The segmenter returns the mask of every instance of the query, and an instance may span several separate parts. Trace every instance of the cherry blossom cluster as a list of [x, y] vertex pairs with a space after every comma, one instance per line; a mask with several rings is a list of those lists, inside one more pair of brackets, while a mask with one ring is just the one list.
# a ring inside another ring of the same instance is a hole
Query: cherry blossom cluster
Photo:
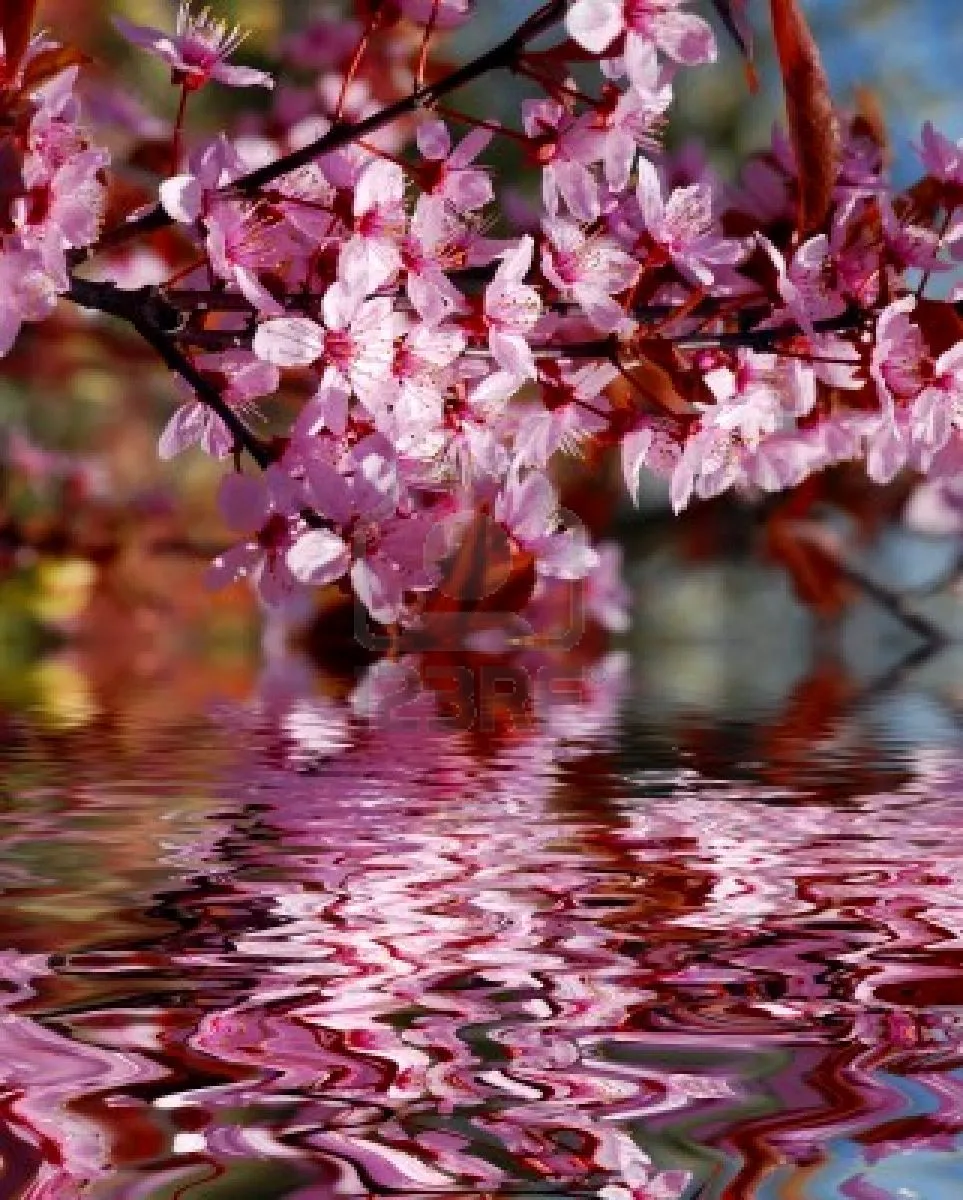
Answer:
[[2, 119], [0, 177], [0, 355], [10, 351], [24, 323], [42, 321], [55, 311], [58, 296], [70, 290], [69, 268], [72, 252], [91, 245], [99, 236], [106, 202], [105, 169], [110, 161], [107, 152], [94, 144], [81, 123], [75, 91], [79, 70], [69, 53], [42, 35], [33, 38], [19, 62], [11, 61], [0, 51], [0, 115]]
[[[351, 591], [378, 625], [419, 629], [444, 594], [464, 601], [466, 566], [480, 519], [497, 527], [507, 540], [515, 609], [603, 574], [607, 567], [581, 524], [564, 510], [553, 475], [559, 459], [618, 449], [629, 493], [636, 497], [645, 473], [665, 479], [675, 511], [733, 488], [749, 495], [792, 488], [830, 465], [863, 460], [871, 479], [885, 483], [904, 467], [939, 478], [955, 474], [963, 443], [963, 345], [952, 278], [937, 302], [926, 291], [963, 256], [963, 148], [926, 125], [918, 149], [925, 178], [908, 193], [892, 191], [881, 136], [865, 117], [839, 122], [824, 213], [812, 222], [801, 148], [778, 133], [732, 186], [704, 166], [661, 149], [675, 86], [719, 53], [711, 26], [683, 0], [550, 0], [495, 49], [447, 75], [431, 61], [438, 40], [474, 14], [469, 0], [394, 0], [342, 23], [319, 21], [286, 44], [288, 68], [316, 76], [314, 87], [278, 86], [263, 70], [231, 64], [242, 34], [184, 0], [171, 33], [117, 22], [124, 38], [163, 60], [182, 95], [172, 141], [175, 165], [149, 206], [100, 240], [120, 273], [136, 235], [174, 226], [192, 248], [192, 260], [138, 296], [153, 308], [128, 316], [190, 389], [159, 440], [163, 458], [195, 447], [234, 464], [219, 489], [220, 509], [239, 540], [212, 564], [212, 583], [248, 578], [268, 605], [290, 605], [319, 585]], [[5, 349], [23, 320], [42, 317], [67, 285], [64, 255], [95, 240], [104, 159], [75, 131], [71, 67], [33, 94], [29, 128], [17, 145], [28, 195], [11, 201], [3, 265], [18, 280], [5, 309]], [[209, 84], [271, 89], [269, 109], [238, 133], [191, 145], [185, 135], [188, 98]], [[530, 87], [514, 122], [468, 113], [447, 104], [463, 83], [507, 68]], [[527, 193], [495, 178], [493, 146], [521, 157], [533, 185]], [[251, 416], [278, 395], [288, 423], [278, 436], [261, 438]], [[125, 316], [116, 295], [95, 300], [75, 281], [72, 293], [82, 304]], [[594, 86], [575, 64], [597, 63]], [[255, 460], [254, 472], [240, 470], [243, 450]]]

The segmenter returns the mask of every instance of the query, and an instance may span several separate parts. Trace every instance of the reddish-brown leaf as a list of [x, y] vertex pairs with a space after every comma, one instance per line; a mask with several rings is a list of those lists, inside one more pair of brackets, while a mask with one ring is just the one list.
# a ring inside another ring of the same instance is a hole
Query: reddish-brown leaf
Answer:
[[486, 513], [480, 511], [460, 532], [458, 544], [444, 562], [440, 563], [442, 579], [437, 592], [430, 598], [427, 608], [433, 612], [449, 611], [510, 613], [520, 611], [530, 599], [535, 585], [534, 560], [531, 554], [516, 548], [503, 528]]
[[814, 521], [793, 518], [778, 510], [769, 517], [764, 534], [767, 553], [787, 571], [799, 599], [825, 619], [837, 616], [852, 598], [853, 589], [841, 562], [840, 556], [829, 532]]
[[828, 81], [818, 49], [798, 0], [770, 0], [774, 36], [785, 90], [788, 124], [799, 176], [799, 228], [801, 232], [810, 232], [822, 226], [828, 213], [838, 165], [840, 137]]
[[32, 90], [72, 66], [78, 66], [90, 63], [92, 59], [77, 48], [65, 46], [43, 51], [33, 57], [24, 71], [22, 87], [24, 91]]
[[33, 26], [38, 0], [0, 0], [0, 33], [2, 33], [4, 46], [4, 76], [7, 83], [13, 78], [27, 48]]

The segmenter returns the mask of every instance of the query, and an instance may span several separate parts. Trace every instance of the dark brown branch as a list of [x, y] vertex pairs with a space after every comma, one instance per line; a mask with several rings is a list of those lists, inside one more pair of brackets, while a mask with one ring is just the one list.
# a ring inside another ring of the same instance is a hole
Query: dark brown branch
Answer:
[[132, 291], [123, 290], [112, 284], [86, 280], [72, 277], [69, 298], [81, 307], [116, 317], [127, 322], [154, 350], [166, 365], [189, 384], [199, 399], [218, 416], [231, 433], [237, 447], [244, 449], [262, 470], [271, 464], [272, 458], [269, 450], [245, 424], [225, 400], [216, 386], [206, 378], [172, 340], [182, 319], [180, 314], [168, 305], [154, 288], [143, 288]]
[[[417, 88], [406, 97], [354, 123], [336, 122], [326, 134], [303, 147], [236, 180], [222, 191], [232, 193], [251, 194], [270, 183], [326, 154], [352, 144], [421, 109], [430, 109], [441, 98], [493, 71], [514, 68], [528, 44], [561, 20], [566, 8], [565, 0], [549, 0], [544, 6], [533, 14], [507, 38], [496, 46], [434, 83]], [[147, 212], [107, 233], [84, 254], [84, 260], [101, 251], [170, 226], [173, 220], [158, 202]]]
[[926, 646], [937, 649], [947, 645], [950, 639], [946, 632], [925, 616], [909, 607], [905, 595], [868, 576], [852, 564], [840, 559], [837, 564], [846, 581], [862, 592], [907, 629], [914, 633]]

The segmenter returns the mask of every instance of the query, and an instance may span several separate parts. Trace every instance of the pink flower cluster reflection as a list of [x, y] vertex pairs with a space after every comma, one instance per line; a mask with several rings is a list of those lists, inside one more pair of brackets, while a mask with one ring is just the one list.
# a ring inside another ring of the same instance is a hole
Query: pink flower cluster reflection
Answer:
[[[148, 948], [74, 952], [65, 963], [8, 951], [0, 965], [9, 992], [0, 1011], [5, 1137], [26, 1200], [150, 1196], [216, 1179], [241, 1190], [251, 1169], [276, 1171], [264, 1194], [299, 1197], [586, 1195], [609, 1200], [687, 1200], [728, 1171], [730, 1196], [781, 1195], [840, 1169], [835, 1157], [848, 1147], [844, 1196], [887, 1196], [885, 1169], [909, 1152], [959, 1157], [963, 1122], [958, 944], [963, 931], [963, 771], [953, 755], [921, 752], [904, 784], [838, 801], [686, 770], [622, 767], [612, 751], [627, 684], [624, 659], [613, 655], [564, 687], [546, 673], [532, 686], [533, 707], [488, 737], [454, 722], [443, 695], [419, 685], [417, 664], [380, 664], [356, 685], [317, 680], [291, 660], [275, 662], [249, 705], [223, 709], [219, 719], [245, 734], [206, 834], [195, 824], [164, 836], [171, 885], [142, 904], [165, 919]], [[723, 1156], [718, 1162], [684, 1147], [701, 1142]], [[398, 679], [406, 679], [403, 721], [396, 703]], [[87, 1002], [67, 1001], [80, 978]]]

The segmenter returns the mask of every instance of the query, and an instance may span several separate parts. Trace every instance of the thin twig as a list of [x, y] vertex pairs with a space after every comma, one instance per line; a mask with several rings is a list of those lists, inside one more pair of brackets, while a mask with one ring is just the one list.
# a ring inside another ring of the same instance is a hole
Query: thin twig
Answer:
[[838, 559], [838, 568], [845, 579], [870, 598], [906, 628], [918, 636], [926, 646], [934, 650], [944, 647], [951, 641], [947, 632], [921, 614], [908, 607], [905, 596], [867, 575], [846, 560]]

